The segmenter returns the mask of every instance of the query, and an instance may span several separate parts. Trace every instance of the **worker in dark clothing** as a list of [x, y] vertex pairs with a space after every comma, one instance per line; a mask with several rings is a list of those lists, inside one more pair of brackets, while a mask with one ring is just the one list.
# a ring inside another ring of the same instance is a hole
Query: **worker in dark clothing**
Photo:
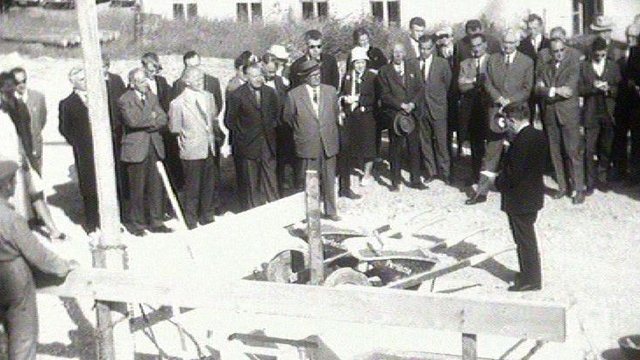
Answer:
[[15, 175], [19, 165], [12, 161], [0, 161], [0, 319], [8, 335], [9, 343], [8, 360], [35, 360], [38, 340], [38, 319], [34, 279], [30, 267], [34, 267], [42, 272], [64, 277], [75, 267], [75, 262], [68, 262], [43, 246], [30, 231], [25, 219], [16, 213], [7, 201], [15, 193]]

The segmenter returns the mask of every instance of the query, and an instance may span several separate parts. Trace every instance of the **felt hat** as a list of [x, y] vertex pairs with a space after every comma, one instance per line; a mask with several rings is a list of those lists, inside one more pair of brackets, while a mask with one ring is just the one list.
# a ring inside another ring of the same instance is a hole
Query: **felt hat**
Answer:
[[406, 136], [414, 131], [416, 125], [414, 118], [410, 115], [406, 114], [403, 112], [398, 112], [395, 116], [393, 120], [393, 129], [395, 133], [399, 136]]
[[447, 36], [449, 37], [453, 36], [453, 30], [452, 28], [447, 26], [439, 30], [435, 33], [436, 37], [440, 38], [441, 37]]
[[507, 117], [502, 107], [489, 121], [489, 127], [492, 132], [496, 134], [502, 134], [506, 133], [508, 128], [506, 119]]
[[19, 166], [15, 161], [7, 160], [0, 160], [0, 185], [4, 185], [7, 181], [13, 177], [19, 168]]
[[590, 25], [591, 30], [598, 32], [607, 31], [611, 31], [613, 28], [613, 24], [609, 19], [602, 15], [598, 15], [600, 16], [597, 16], [594, 22]]
[[269, 48], [268, 52], [277, 58], [283, 60], [288, 60], [289, 58], [289, 53], [283, 45], [275, 44]]
[[320, 64], [315, 60], [306, 60], [306, 61], [302, 63], [298, 72], [298, 75], [304, 77], [308, 76], [308, 75], [317, 70], [320, 69]]
[[357, 46], [359, 47], [354, 47], [351, 51], [351, 62], [353, 62], [359, 60], [369, 60], [369, 58], [367, 54], [367, 49]]

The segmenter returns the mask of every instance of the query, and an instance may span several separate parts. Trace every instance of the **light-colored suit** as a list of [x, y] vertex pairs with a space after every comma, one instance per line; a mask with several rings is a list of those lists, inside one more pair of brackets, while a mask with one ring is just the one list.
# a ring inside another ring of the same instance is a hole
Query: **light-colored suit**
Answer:
[[30, 119], [30, 127], [35, 161], [34, 168], [39, 172], [41, 172], [42, 164], [43, 142], [42, 132], [46, 124], [47, 118], [47, 109], [44, 95], [37, 91], [29, 89], [27, 91], [27, 97], [25, 103], [29, 111]]
[[283, 120], [292, 127], [294, 139], [296, 154], [302, 161], [303, 170], [316, 170], [320, 176], [321, 184], [321, 195], [323, 199], [325, 214], [331, 216], [337, 215], [335, 186], [336, 168], [336, 156], [339, 151], [339, 132], [338, 128], [339, 104], [336, 90], [333, 86], [321, 84], [319, 88], [319, 100], [318, 109], [316, 113], [307, 85], [303, 84], [295, 88], [289, 92], [285, 105]]
[[171, 102], [169, 114], [169, 128], [172, 133], [178, 134], [178, 138], [180, 150], [180, 158], [184, 160], [198, 160], [207, 158], [209, 151], [215, 154], [216, 129], [218, 128], [218, 121], [216, 117], [217, 111], [213, 95], [208, 92], [196, 92], [190, 89], [185, 89], [176, 99]]

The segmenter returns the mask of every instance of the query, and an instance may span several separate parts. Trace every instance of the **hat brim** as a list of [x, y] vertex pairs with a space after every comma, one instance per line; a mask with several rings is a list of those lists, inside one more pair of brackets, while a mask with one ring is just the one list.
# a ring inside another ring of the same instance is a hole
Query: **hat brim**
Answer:
[[613, 29], [614, 28], [610, 25], [602, 26], [592, 24], [591, 26], [590, 24], [590, 29], [593, 31], [612, 31]]
[[414, 131], [416, 126], [415, 121], [412, 116], [405, 116], [399, 113], [394, 117], [393, 122], [393, 129], [395, 133], [399, 136], [406, 136]]
[[311, 74], [316, 71], [321, 69], [321, 67], [320, 65], [316, 65], [313, 67], [308, 69], [302, 70], [298, 73], [299, 75], [300, 76], [305, 77]]

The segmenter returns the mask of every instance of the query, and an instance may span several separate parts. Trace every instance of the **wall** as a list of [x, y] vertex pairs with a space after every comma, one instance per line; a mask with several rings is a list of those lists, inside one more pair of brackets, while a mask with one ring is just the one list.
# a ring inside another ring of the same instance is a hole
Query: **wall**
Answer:
[[626, 27], [633, 22], [633, 17], [640, 13], [640, 0], [604, 0], [604, 13], [612, 20], [615, 25], [613, 33], [613, 38], [617, 40], [626, 42], [625, 33]]

